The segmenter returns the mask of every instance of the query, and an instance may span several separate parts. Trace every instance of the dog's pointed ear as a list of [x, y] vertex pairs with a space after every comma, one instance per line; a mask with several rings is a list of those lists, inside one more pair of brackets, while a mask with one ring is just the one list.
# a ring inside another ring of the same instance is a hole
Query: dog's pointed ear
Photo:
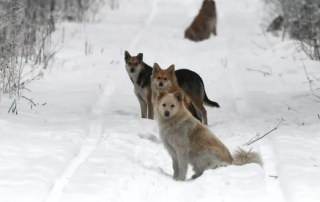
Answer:
[[139, 61], [143, 61], [143, 53], [139, 53], [137, 56], [137, 57]]
[[126, 49], [124, 56], [125, 54], [125, 61], [127, 61], [131, 56], [127, 50]]
[[184, 96], [183, 92], [179, 90], [180, 91], [176, 91], [174, 94], [174, 95], [179, 102], [182, 102], [184, 98]]
[[174, 75], [175, 73], [175, 67], [176, 66], [172, 65], [166, 70], [171, 74]]
[[167, 92], [165, 90], [161, 89], [159, 89], [157, 93], [157, 100], [159, 100], [166, 95], [167, 95]]
[[160, 66], [156, 63], [154, 63], [153, 68], [153, 74], [161, 70]]

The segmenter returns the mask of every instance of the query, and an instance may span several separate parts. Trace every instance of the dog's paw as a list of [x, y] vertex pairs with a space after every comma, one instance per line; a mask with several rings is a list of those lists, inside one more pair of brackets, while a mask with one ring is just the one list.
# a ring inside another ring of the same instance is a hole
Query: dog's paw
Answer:
[[186, 177], [178, 177], [174, 176], [173, 179], [177, 181], [185, 181]]
[[194, 179], [198, 178], [200, 176], [198, 174], [194, 174], [194, 176], [193, 174], [191, 178]]

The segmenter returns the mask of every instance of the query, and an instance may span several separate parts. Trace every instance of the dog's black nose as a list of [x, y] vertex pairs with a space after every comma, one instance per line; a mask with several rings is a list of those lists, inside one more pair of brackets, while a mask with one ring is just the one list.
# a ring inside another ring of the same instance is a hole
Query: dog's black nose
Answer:
[[163, 85], [162, 81], [161, 83], [160, 81], [159, 86], [162, 87]]
[[164, 112], [165, 117], [169, 117], [170, 116], [170, 112], [169, 111], [165, 111], [165, 114]]
[[134, 71], [134, 68], [132, 68], [130, 69], [131, 73], [134, 73], [135, 69]]

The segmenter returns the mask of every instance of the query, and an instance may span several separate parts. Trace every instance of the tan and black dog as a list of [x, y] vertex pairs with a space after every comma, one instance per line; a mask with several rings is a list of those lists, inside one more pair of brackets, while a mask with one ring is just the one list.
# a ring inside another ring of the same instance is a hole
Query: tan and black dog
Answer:
[[157, 93], [159, 89], [163, 89], [167, 92], [172, 93], [181, 89], [186, 95], [187, 100], [190, 100], [195, 108], [197, 109], [197, 117], [192, 111], [192, 106], [186, 105], [187, 109], [191, 112], [194, 117], [201, 121], [207, 126], [207, 112], [204, 106], [204, 104], [208, 106], [215, 107], [220, 107], [218, 103], [211, 101], [207, 96], [202, 78], [196, 73], [190, 70], [186, 69], [175, 70], [175, 66], [173, 65], [166, 69], [162, 69], [156, 62], [153, 67], [153, 71], [151, 83], [152, 89], [152, 94], [153, 104]]
[[141, 117], [144, 118], [153, 119], [154, 115], [152, 102], [151, 79], [152, 72], [152, 68], [143, 62], [143, 55], [144, 54], [140, 53], [136, 56], [131, 56], [128, 51], [125, 51], [125, 57], [126, 69], [129, 76], [131, 80], [134, 85], [134, 90], [136, 97], [137, 97], [140, 104], [141, 113]]

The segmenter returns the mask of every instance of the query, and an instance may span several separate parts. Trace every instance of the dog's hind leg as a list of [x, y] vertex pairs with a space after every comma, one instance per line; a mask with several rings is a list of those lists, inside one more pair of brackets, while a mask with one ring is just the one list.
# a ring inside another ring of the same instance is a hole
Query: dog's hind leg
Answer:
[[202, 115], [200, 111], [196, 108], [196, 113], [199, 118], [198, 120], [201, 122], [202, 122]]
[[203, 104], [203, 101], [201, 97], [199, 97], [193, 96], [192, 99], [192, 101], [196, 109], [201, 113], [202, 123], [206, 125], [207, 125], [207, 112]]
[[193, 166], [194, 166], [193, 169], [195, 173], [192, 177], [192, 179], [196, 179], [196, 178], [201, 176], [205, 170], [211, 169], [215, 169], [219, 167], [226, 166], [229, 164], [220, 161], [218, 157], [215, 153], [214, 151], [207, 150], [205, 151], [200, 151], [195, 158], [196, 159]]
[[197, 109], [191, 101], [190, 103], [187, 107], [187, 108], [195, 118], [201, 122], [202, 122], [201, 115], [201, 113]]
[[193, 170], [195, 173], [196, 174], [192, 175], [192, 179], [195, 179], [199, 177], [203, 174], [204, 170], [200, 168], [199, 169], [196, 165], [195, 167], [194, 165]]
[[154, 119], [154, 112], [152, 98], [152, 92], [151, 88], [149, 88], [147, 94], [147, 103], [148, 115], [148, 119]]

